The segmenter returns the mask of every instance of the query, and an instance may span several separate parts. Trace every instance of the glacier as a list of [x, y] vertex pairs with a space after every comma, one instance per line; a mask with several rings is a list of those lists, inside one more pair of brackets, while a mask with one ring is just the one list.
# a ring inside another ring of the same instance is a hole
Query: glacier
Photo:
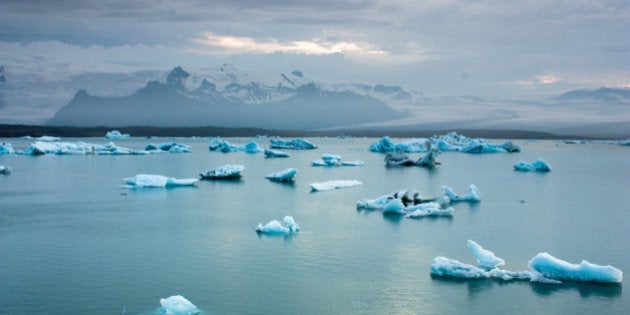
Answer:
[[0, 174], [5, 175], [11, 174], [12, 173], [12, 169], [8, 166], [2, 165], [0, 165]]
[[291, 156], [287, 153], [279, 150], [268, 149], [265, 149], [264, 152], [266, 158], [287, 158]]
[[0, 146], [0, 155], [7, 155], [14, 154], [15, 152], [11, 143], [7, 143], [3, 142]]
[[472, 253], [477, 262], [478, 266], [485, 269], [493, 269], [505, 265], [505, 261], [497, 256], [491, 251], [485, 249], [478, 244], [472, 240], [467, 240], [467, 246]]
[[129, 188], [155, 188], [166, 187], [189, 186], [193, 186], [197, 183], [199, 179], [195, 178], [175, 179], [177, 178], [168, 177], [160, 175], [144, 174], [139, 174], [132, 177], [123, 179], [126, 184], [122, 187]]
[[304, 150], [317, 149], [317, 146], [307, 140], [299, 138], [297, 138], [290, 141], [279, 139], [270, 139], [270, 147], [273, 149], [285, 149], [300, 150]]
[[289, 168], [278, 172], [269, 174], [264, 177], [268, 179], [275, 182], [293, 182], [294, 178], [297, 173], [297, 169], [293, 168]]
[[273, 235], [285, 235], [293, 233], [297, 233], [300, 231], [300, 227], [294, 220], [292, 216], [285, 216], [281, 224], [278, 220], [273, 220], [264, 225], [261, 223], [259, 223], [255, 230], [258, 233]]
[[246, 168], [242, 165], [238, 165], [226, 164], [224, 166], [210, 170], [205, 170], [199, 175], [203, 179], [237, 179], [241, 178], [241, 172]]
[[584, 259], [580, 264], [572, 264], [557, 258], [545, 252], [537, 255], [529, 261], [530, 268], [542, 274], [546, 277], [559, 280], [584, 281], [610, 283], [621, 283], [623, 276], [622, 271], [609, 265], [603, 266], [590, 263]]
[[216, 151], [225, 153], [238, 152], [240, 151], [252, 154], [256, 154], [264, 150], [253, 140], [246, 144], [238, 145], [232, 144], [226, 140], [217, 139], [213, 139], [209, 146], [209, 151]]
[[356, 186], [363, 185], [362, 181], [354, 180], [331, 180], [331, 181], [311, 183], [309, 185], [312, 192], [324, 191], [337, 189], [348, 188]]
[[160, 303], [161, 307], [160, 310], [162, 314], [169, 315], [192, 315], [199, 314], [200, 310], [193, 304], [187, 299], [180, 295], [172, 296], [166, 298], [160, 299]]
[[130, 135], [128, 134], [123, 134], [118, 130], [114, 130], [107, 132], [105, 136], [105, 139], [125, 139], [130, 138]]
[[549, 172], [552, 170], [551, 166], [547, 163], [541, 158], [538, 158], [537, 160], [532, 163], [528, 163], [523, 161], [520, 161], [514, 165], [514, 170], [516, 171], [527, 172], [533, 171], [531, 172]]

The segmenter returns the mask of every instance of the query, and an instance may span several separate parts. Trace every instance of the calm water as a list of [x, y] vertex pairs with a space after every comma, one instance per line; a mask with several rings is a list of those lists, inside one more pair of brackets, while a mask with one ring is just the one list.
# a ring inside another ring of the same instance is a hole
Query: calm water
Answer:
[[[13, 167], [13, 174], [0, 177], [0, 314], [148, 314], [158, 312], [159, 299], [180, 293], [208, 314], [385, 314], [574, 313], [622, 314], [630, 307], [629, 279], [630, 259], [630, 148], [599, 144], [569, 145], [552, 141], [521, 142], [523, 153], [479, 155], [444, 153], [437, 158], [444, 164], [433, 170], [418, 168], [385, 168], [382, 155], [366, 151], [373, 139], [361, 138], [342, 139], [310, 138], [321, 148], [311, 151], [291, 151], [289, 159], [265, 159], [263, 155], [209, 153], [206, 138], [175, 140], [193, 147], [194, 153], [141, 156], [0, 156], [0, 163]], [[526, 270], [528, 260], [543, 251], [575, 264], [584, 259], [594, 263], [614, 266], [627, 273], [621, 286], [575, 283], [552, 285], [494, 280], [462, 281], [430, 277], [429, 268], [433, 258], [440, 255], [474, 264], [466, 245], [471, 238], [507, 261], [506, 270]], [[441, 185], [451, 186], [457, 193], [466, 194], [469, 183], [477, 185], [484, 199], [478, 205], [456, 204], [454, 217], [416, 220], [385, 217], [379, 212], [358, 212], [354, 202], [403, 189], [417, 189], [425, 198], [442, 194]], [[200, 171], [229, 163], [247, 166], [240, 182], [200, 182], [197, 187], [133, 190], [119, 188], [123, 178], [144, 172], [175, 177], [196, 177]], [[281, 218], [291, 214], [302, 227], [302, 232], [290, 238], [258, 236], [253, 230], [258, 223]], [[366, 167], [312, 168], [309, 162], [324, 153], [340, 154], [344, 160], [364, 159]], [[310, 194], [308, 183], [335, 179], [356, 179], [364, 182], [364, 186]], [[517, 173], [511, 167], [519, 160], [532, 161], [541, 156], [555, 169], [549, 174]], [[299, 170], [294, 186], [269, 182], [263, 176], [292, 166]], [[139, 149], [151, 142], [165, 142], [169, 139], [133, 139], [115, 141], [118, 145]], [[5, 139], [18, 148], [28, 147], [29, 140]], [[63, 140], [105, 143], [101, 138]], [[255, 139], [261, 146], [268, 147], [268, 139]], [[227, 139], [233, 143], [244, 143], [252, 139]]]

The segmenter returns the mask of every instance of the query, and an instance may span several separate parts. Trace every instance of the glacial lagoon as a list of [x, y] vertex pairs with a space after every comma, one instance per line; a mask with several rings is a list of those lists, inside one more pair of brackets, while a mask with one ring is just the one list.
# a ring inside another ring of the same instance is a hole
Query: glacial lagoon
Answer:
[[[192, 153], [133, 155], [0, 155], [0, 165], [10, 166], [13, 174], [0, 176], [0, 314], [159, 314], [160, 299], [181, 294], [206, 314], [402, 314], [557, 313], [624, 314], [630, 307], [627, 275], [620, 285], [564, 281], [561, 285], [496, 279], [463, 280], [432, 276], [429, 269], [435, 256], [451, 257], [468, 264], [476, 264], [465, 244], [472, 239], [507, 261], [505, 269], [517, 271], [528, 270], [528, 261], [543, 251], [574, 264], [585, 260], [630, 272], [630, 191], [630, 148], [604, 143], [569, 144], [561, 141], [513, 141], [523, 149], [520, 153], [471, 154], [444, 152], [435, 159], [442, 164], [430, 169], [419, 167], [385, 167], [384, 155], [367, 150], [377, 138], [307, 138], [319, 147], [315, 150], [287, 150], [290, 158], [265, 158], [264, 154], [210, 152], [208, 148], [212, 138], [129, 138], [112, 140], [119, 146], [142, 151], [148, 144], [174, 141], [192, 147]], [[356, 202], [407, 189], [415, 189], [424, 197], [440, 197], [445, 185], [464, 195], [473, 183], [482, 195], [481, 203], [453, 203], [454, 215], [413, 219], [356, 209]], [[140, 174], [156, 174], [176, 178], [195, 178], [203, 171], [228, 164], [245, 165], [239, 180], [202, 180], [192, 187], [123, 189], [124, 179]], [[274, 237], [254, 232], [258, 224], [291, 215], [300, 226], [300, 232]], [[315, 167], [310, 164], [325, 153], [337, 155], [348, 161], [363, 160], [363, 167]], [[357, 180], [364, 184], [348, 188], [312, 193], [309, 184], [332, 180]], [[518, 161], [535, 161], [540, 156], [554, 168], [546, 173], [513, 171]], [[299, 170], [292, 183], [271, 182], [264, 176], [290, 168]], [[243, 144], [255, 140], [262, 148], [269, 148], [269, 138], [227, 138], [230, 143]], [[17, 149], [26, 149], [33, 139], [2, 139]], [[65, 138], [61, 140], [104, 144], [110, 141], [102, 138]], [[415, 160], [425, 153], [408, 153]]]

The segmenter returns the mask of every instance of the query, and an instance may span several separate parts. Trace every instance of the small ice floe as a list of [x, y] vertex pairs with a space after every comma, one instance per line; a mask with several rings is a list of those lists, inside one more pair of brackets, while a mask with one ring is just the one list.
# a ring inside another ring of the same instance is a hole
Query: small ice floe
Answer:
[[199, 175], [203, 179], [237, 179], [241, 178], [241, 172], [246, 168], [242, 165], [235, 165], [227, 164], [223, 166], [215, 169], [209, 170], [205, 170]]
[[514, 171], [528, 172], [532, 171], [539, 172], [548, 172], [552, 170], [552, 169], [549, 164], [545, 162], [542, 158], [538, 158], [537, 160], [532, 163], [528, 163], [523, 161], [520, 161], [514, 165]]
[[417, 160], [413, 160], [405, 153], [401, 152], [397, 152], [387, 153], [385, 157], [385, 162], [387, 167], [408, 166], [415, 166], [431, 168], [440, 163], [435, 160], [435, 158], [438, 154], [438, 150], [432, 150], [422, 157]]
[[395, 152], [416, 153], [427, 152], [430, 144], [429, 140], [424, 138], [416, 139], [410, 139], [397, 144], [392, 141], [387, 135], [378, 141], [371, 144], [369, 148], [370, 152], [384, 153]]
[[270, 140], [270, 147], [273, 149], [283, 149], [302, 150], [317, 149], [317, 146], [307, 140], [299, 138], [297, 138], [290, 141], [279, 139], [274, 139]]
[[160, 300], [161, 307], [160, 310], [162, 314], [171, 315], [192, 315], [199, 314], [200, 310], [193, 304], [181, 295], [177, 295], [161, 299]]
[[8, 166], [2, 165], [0, 165], [0, 175], [7, 175], [12, 173], [12, 169]]
[[266, 175], [265, 178], [275, 182], [293, 182], [294, 178], [297, 173], [297, 169], [293, 168], [289, 168], [278, 172]]
[[11, 143], [4, 143], [0, 144], [0, 155], [7, 155], [14, 154], [15, 152]]
[[447, 186], [443, 186], [444, 195], [448, 196], [451, 202], [458, 202], [462, 201], [473, 202], [481, 202], [481, 194], [478, 188], [472, 183], [469, 187], [469, 194], [465, 195], [457, 195], [453, 190], [453, 189]]
[[177, 178], [168, 177], [160, 175], [144, 174], [139, 174], [132, 177], [123, 179], [126, 184], [122, 187], [129, 188], [145, 188], [168, 187], [189, 186], [193, 186], [197, 183], [199, 179], [195, 178], [175, 179]]
[[546, 277], [558, 280], [583, 281], [610, 283], [621, 283], [623, 276], [622, 271], [609, 265], [603, 266], [590, 263], [584, 259], [580, 264], [572, 264], [557, 258], [543, 251], [531, 259], [529, 263], [530, 268], [542, 274]]
[[299, 233], [300, 227], [294, 220], [292, 216], [284, 216], [282, 223], [276, 220], [272, 220], [263, 226], [262, 223], [259, 223], [255, 230], [258, 233], [273, 235], [285, 235], [293, 233]]
[[266, 158], [287, 158], [291, 156], [287, 153], [279, 150], [268, 149], [265, 149], [264, 152]]
[[330, 181], [314, 183], [309, 184], [312, 192], [331, 190], [338, 189], [347, 188], [362, 185], [363, 183], [357, 180], [332, 180]]
[[192, 149], [188, 146], [184, 144], [175, 143], [173, 142], [168, 142], [170, 143], [154, 144], [150, 144], [145, 147], [145, 150], [152, 153], [162, 152], [175, 153], [191, 153]]
[[363, 166], [364, 164], [363, 160], [349, 161], [342, 161], [341, 156], [332, 154], [324, 153], [321, 159], [315, 160], [312, 161], [312, 166], [334, 167], [341, 166]]
[[209, 146], [209, 151], [214, 151], [226, 153], [237, 152], [243, 152], [255, 154], [260, 152], [264, 150], [254, 141], [250, 141], [249, 143], [240, 145], [231, 144], [226, 140], [217, 139], [213, 139]]
[[114, 130], [107, 132], [105, 136], [105, 139], [126, 139], [130, 138], [130, 135], [128, 134], [123, 134], [118, 130]]

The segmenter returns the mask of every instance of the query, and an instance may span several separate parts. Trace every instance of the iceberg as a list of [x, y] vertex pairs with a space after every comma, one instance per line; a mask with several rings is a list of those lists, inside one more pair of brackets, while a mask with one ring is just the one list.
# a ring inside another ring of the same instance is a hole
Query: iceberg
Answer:
[[487, 142], [485, 139], [475, 139], [466, 137], [455, 132], [452, 132], [442, 136], [433, 136], [429, 141], [441, 151], [446, 152], [460, 152], [473, 154], [492, 153], [511, 153], [520, 152], [520, 147], [514, 144], [510, 140], [502, 144], [495, 144]]
[[2, 165], [0, 165], [0, 174], [5, 175], [11, 174], [12, 173], [12, 169], [8, 166]]
[[252, 154], [256, 154], [264, 150], [254, 141], [250, 141], [249, 143], [241, 145], [235, 145], [230, 143], [226, 140], [217, 139], [213, 139], [209, 146], [209, 151], [216, 151], [225, 153], [238, 152], [240, 151]]
[[199, 175], [203, 179], [237, 179], [241, 178], [241, 172], [246, 168], [242, 165], [235, 165], [227, 164], [223, 166], [215, 169], [209, 170], [205, 170]]
[[176, 295], [164, 299], [160, 299], [161, 308], [160, 309], [161, 313], [168, 315], [192, 315], [199, 314], [200, 310], [193, 304], [181, 295]]
[[537, 255], [529, 261], [529, 267], [548, 278], [560, 280], [583, 281], [610, 283], [621, 283], [623, 276], [622, 271], [609, 265], [603, 266], [590, 263], [584, 259], [580, 264], [572, 264], [557, 258], [545, 252]]
[[299, 225], [295, 222], [292, 216], [285, 216], [282, 223], [276, 220], [272, 220], [263, 226], [262, 223], [259, 223], [255, 230], [258, 234], [259, 233], [274, 235], [285, 235], [293, 233], [298, 233], [300, 229]]
[[493, 269], [505, 265], [505, 261], [500, 258], [495, 256], [493, 252], [485, 249], [475, 242], [471, 240], [467, 240], [467, 246], [472, 253], [474, 257], [477, 261], [479, 267], [486, 269]]
[[105, 136], [105, 139], [125, 139], [130, 138], [130, 135], [128, 134], [122, 134], [120, 131], [116, 130], [112, 130], [112, 131], [107, 132]]
[[437, 202], [429, 202], [405, 208], [406, 213], [404, 217], [411, 218], [431, 217], [442, 216], [452, 216], [454, 212], [454, 208], [450, 207], [444, 208]]
[[285, 149], [302, 150], [317, 149], [317, 146], [305, 139], [296, 138], [290, 141], [279, 139], [274, 139], [270, 140], [270, 147], [273, 149]]
[[364, 164], [363, 160], [349, 161], [343, 161], [339, 155], [324, 153], [321, 159], [311, 161], [312, 166], [332, 167], [345, 166], [363, 166]]
[[287, 153], [282, 151], [270, 149], [265, 149], [264, 152], [266, 158], [287, 158], [291, 156]]
[[180, 144], [172, 142], [168, 143], [157, 144], [150, 144], [145, 147], [145, 150], [150, 152], [153, 153], [158, 152], [181, 153], [191, 153], [192, 149], [188, 146], [184, 144]]
[[46, 135], [39, 137], [33, 139], [40, 141], [49, 142], [51, 142], [60, 141], [60, 137], [51, 136], [47, 136]]
[[132, 177], [124, 179], [125, 183], [124, 187], [129, 188], [145, 188], [167, 187], [188, 186], [192, 186], [199, 180], [196, 178], [191, 178], [179, 179], [158, 175], [143, 174], [139, 174]]
[[469, 187], [469, 194], [467, 195], [457, 195], [453, 190], [453, 189], [447, 186], [443, 186], [444, 193], [451, 201], [456, 202], [464, 201], [473, 202], [480, 202], [481, 200], [481, 195], [477, 187], [473, 184], [472, 183]]
[[397, 152], [416, 153], [427, 152], [429, 147], [429, 139], [413, 139], [407, 140], [397, 144], [391, 141], [391, 140], [387, 135], [378, 141], [371, 144], [369, 148], [370, 151], [380, 153]]
[[525, 161], [520, 161], [514, 165], [514, 170], [516, 171], [527, 172], [531, 171], [540, 172], [548, 172], [552, 170], [552, 169], [549, 164], [545, 162], [542, 158], [538, 158], [535, 162], [531, 163], [523, 162]]
[[5, 143], [3, 142], [0, 146], [0, 155], [7, 155], [14, 154], [15, 152], [11, 143]]
[[312, 192], [331, 190], [338, 189], [347, 188], [362, 185], [363, 183], [357, 180], [333, 180], [329, 181], [309, 184]]
[[366, 199], [357, 201], [356, 206], [357, 210], [381, 210], [385, 214], [402, 214], [410, 218], [417, 218], [425, 216], [452, 216], [454, 209], [449, 206], [452, 197], [459, 201], [479, 201], [479, 191], [474, 188], [476, 198], [459, 196], [453, 193], [452, 190], [445, 190], [444, 194], [435, 198], [424, 199], [416, 190], [402, 190], [388, 195], [384, 195], [372, 200]]
[[434, 275], [441, 276], [448, 276], [457, 278], [470, 279], [486, 278], [489, 277], [489, 273], [487, 271], [468, 264], [466, 264], [456, 260], [447, 258], [442, 256], [437, 256], [439, 257], [435, 257], [430, 267], [430, 273]]
[[66, 155], [84, 155], [88, 154], [111, 155], [133, 155], [148, 154], [148, 151], [139, 151], [117, 146], [112, 142], [105, 144], [97, 144], [81, 142], [46, 142], [38, 141], [33, 143], [25, 150], [21, 152], [15, 152], [17, 153], [34, 156], [49, 154]]
[[415, 161], [410, 158], [406, 153], [402, 152], [391, 152], [386, 154], [385, 158], [385, 162], [386, 166], [390, 167], [405, 166], [415, 166], [431, 168], [440, 163], [435, 160], [436, 155], [437, 157], [438, 151], [436, 150], [430, 150], [426, 155], [422, 157]]
[[344, 166], [364, 166], [364, 164], [365, 164], [363, 160], [356, 160], [352, 161], [341, 161], [341, 165]]
[[297, 169], [293, 168], [289, 168], [278, 172], [266, 175], [265, 178], [275, 182], [290, 182], [294, 181], [294, 177], [297, 173]]

